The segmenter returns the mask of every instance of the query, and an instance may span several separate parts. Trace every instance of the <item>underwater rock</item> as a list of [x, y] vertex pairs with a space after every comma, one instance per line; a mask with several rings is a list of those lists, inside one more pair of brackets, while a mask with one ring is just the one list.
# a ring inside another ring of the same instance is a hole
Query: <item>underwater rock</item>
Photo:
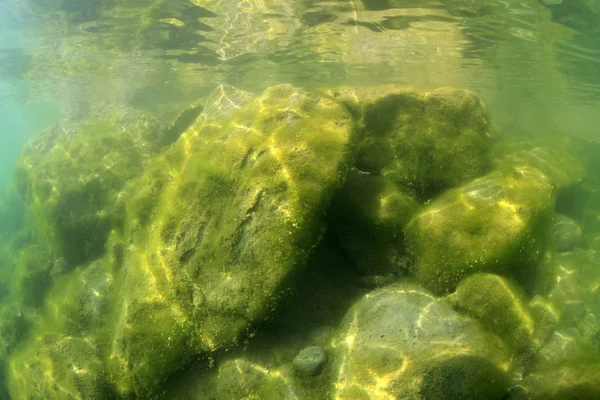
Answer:
[[497, 366], [484, 358], [464, 355], [457, 355], [437, 365], [427, 372], [423, 379], [420, 397], [425, 400], [452, 400], [459, 399], [463, 400], [502, 399], [509, 382], [508, 376]]
[[327, 360], [327, 355], [324, 349], [319, 346], [312, 346], [304, 349], [297, 354], [293, 361], [294, 368], [300, 375], [307, 376], [314, 376], [319, 374], [322, 370]]
[[276, 370], [271, 370], [267, 367], [256, 363], [251, 362], [243, 358], [237, 358], [237, 359], [226, 361], [219, 368], [219, 377], [217, 387], [217, 400], [223, 400], [238, 399], [242, 400], [265, 399], [297, 400], [298, 399], [286, 377]]
[[81, 338], [51, 334], [31, 335], [29, 344], [11, 354], [7, 371], [9, 378], [8, 390], [12, 399], [47, 399], [102, 400], [114, 397], [107, 383], [104, 368], [99, 356], [97, 346], [94, 339], [90, 337]]
[[356, 303], [347, 313], [338, 338], [334, 343], [336, 358], [333, 375], [335, 379], [335, 398], [339, 400], [365, 398], [376, 399], [399, 398], [422, 398], [421, 394], [426, 393], [432, 398], [449, 398], [453, 394], [461, 394], [470, 399], [491, 398], [501, 398], [508, 383], [506, 369], [508, 357], [502, 341], [492, 334], [487, 332], [474, 320], [458, 313], [418, 286], [400, 284], [386, 287], [369, 293]]
[[352, 119], [346, 109], [334, 99], [283, 84], [266, 89], [262, 94], [231, 107], [230, 87], [219, 87], [209, 98], [202, 114], [165, 153], [156, 159], [136, 184], [135, 194], [127, 203], [127, 221], [123, 238], [128, 247], [125, 251], [114, 316], [116, 324], [110, 347], [109, 369], [119, 394], [146, 397], [172, 372], [184, 365], [193, 355], [236, 345], [238, 339], [254, 323], [269, 315], [287, 291], [290, 277], [301, 269], [323, 232], [325, 209], [347, 175], [348, 145], [354, 127]]
[[348, 174], [346, 183], [333, 201], [328, 213], [331, 217], [331, 224], [342, 246], [363, 273], [368, 274], [380, 274], [405, 272], [404, 253], [404, 241], [403, 228], [418, 209], [419, 204], [411, 193], [388, 180], [382, 177], [359, 172], [353, 168]]
[[465, 313], [480, 322], [483, 327], [496, 334], [501, 338], [517, 352], [522, 352], [530, 345], [535, 329], [534, 320], [528, 308], [525, 295], [519, 287], [505, 278], [493, 274], [477, 273], [466, 278], [459, 283], [455, 293], [448, 297], [459, 312]]
[[448, 191], [429, 203], [410, 221], [405, 230], [405, 237], [418, 280], [423, 286], [437, 294], [442, 294], [453, 290], [461, 279], [477, 272], [509, 272], [521, 273], [539, 262], [548, 241], [546, 236], [552, 221], [554, 210], [554, 191], [548, 179], [538, 170], [528, 166], [491, 173], [460, 187]]
[[577, 222], [563, 215], [556, 215], [552, 229], [553, 244], [554, 249], [559, 252], [569, 251], [570, 250], [580, 243], [582, 236], [582, 231]]
[[[590, 314], [598, 318], [600, 317], [600, 258], [594, 250], [585, 251], [577, 249], [572, 252], [556, 254], [554, 262], [557, 266], [555, 278], [555, 285], [548, 297], [555, 305], [561, 316], [561, 323], [565, 326], [579, 328], [579, 324], [585, 323], [584, 319]], [[591, 333], [589, 326], [586, 331]], [[596, 328], [600, 329], [600, 323]]]
[[[576, 156], [575, 150], [569, 144], [566, 139], [555, 144], [548, 144], [548, 139], [536, 141], [532, 139], [526, 140], [509, 136], [504, 140], [512, 142], [509, 144], [500, 144], [494, 151], [495, 154], [493, 164], [495, 169], [501, 169], [509, 167], [530, 166], [540, 170], [547, 176], [554, 187], [559, 190], [563, 190], [568, 188], [583, 180], [586, 175], [586, 171], [582, 163]], [[545, 141], [547, 145], [542, 145]]]
[[361, 129], [355, 144], [355, 165], [359, 170], [380, 175], [391, 181], [412, 189], [422, 198], [428, 198], [440, 190], [459, 185], [484, 173], [488, 165], [488, 127], [490, 123], [489, 114], [481, 99], [472, 91], [449, 88], [440, 88], [428, 93], [420, 93], [413, 89], [390, 86], [380, 88], [341, 90], [336, 93], [339, 99], [344, 102], [360, 121]]
[[53, 259], [52, 255], [47, 247], [37, 244], [33, 244], [20, 251], [19, 258], [12, 282], [12, 290], [19, 302], [26, 306], [39, 308], [43, 303], [45, 295], [51, 283], [50, 273], [53, 266]]
[[[581, 342], [576, 333], [573, 335], [566, 331], [556, 331], [537, 354], [532, 364], [525, 372], [523, 379], [518, 384], [526, 390], [527, 399], [536, 400], [562, 400], [566, 399], [591, 400], [600, 398], [600, 364], [598, 360], [600, 353]], [[511, 397], [510, 398], [520, 399], [520, 397]]]
[[126, 195], [122, 190], [126, 181], [140, 174], [147, 162], [159, 149], [154, 140], [161, 125], [149, 115], [126, 107], [108, 106], [90, 114], [71, 131], [56, 124], [30, 139], [22, 151], [15, 170], [16, 185], [20, 196], [31, 210], [40, 233], [49, 238], [58, 257], [65, 257], [69, 265], [76, 265], [94, 258], [102, 254], [109, 229], [122, 224], [121, 205]]
[[107, 337], [109, 333], [106, 325], [114, 295], [113, 290], [113, 282], [114, 278], [106, 259], [99, 259], [83, 267], [76, 268], [66, 276], [60, 278], [48, 295], [46, 301], [47, 309], [52, 311], [45, 316], [52, 321], [52, 326], [61, 328], [65, 335], [82, 336], [93, 333], [99, 337]]
[[533, 349], [539, 349], [554, 332], [560, 321], [560, 312], [552, 301], [536, 294], [529, 302], [529, 310], [535, 322], [535, 329], [533, 343]]
[[0, 369], [10, 353], [28, 328], [28, 324], [23, 313], [16, 303], [6, 303], [0, 304]]

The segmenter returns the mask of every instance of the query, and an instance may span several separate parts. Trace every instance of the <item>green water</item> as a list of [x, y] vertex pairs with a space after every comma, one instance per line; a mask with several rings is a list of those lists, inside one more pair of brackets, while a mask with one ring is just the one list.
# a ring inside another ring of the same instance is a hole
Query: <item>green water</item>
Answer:
[[600, 399], [600, 179], [600, 2], [593, 0], [243, 0], [0, 0], [0, 399], [295, 399], [377, 400], [406, 399]]

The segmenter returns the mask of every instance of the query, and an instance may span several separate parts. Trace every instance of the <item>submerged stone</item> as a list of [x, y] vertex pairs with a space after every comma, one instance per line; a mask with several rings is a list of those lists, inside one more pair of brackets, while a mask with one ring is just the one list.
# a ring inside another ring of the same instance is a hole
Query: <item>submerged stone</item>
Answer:
[[333, 375], [335, 379], [335, 399], [356, 399], [423, 398], [440, 399], [461, 398], [473, 399], [492, 398], [501, 398], [508, 383], [506, 371], [508, 364], [504, 346], [501, 340], [486, 331], [473, 319], [459, 314], [419, 287], [404, 284], [390, 286], [369, 293], [356, 303], [347, 313], [338, 338], [335, 342], [336, 360]]
[[51, 283], [51, 271], [53, 267], [53, 259], [48, 247], [37, 244], [33, 244], [20, 251], [19, 257], [16, 269], [13, 276], [12, 287], [12, 291], [18, 302], [25, 306], [37, 308], [42, 306], [46, 292]]
[[108, 359], [111, 376], [122, 395], [147, 396], [172, 372], [178, 369], [195, 354], [236, 345], [238, 339], [251, 325], [272, 312], [286, 291], [289, 280], [302, 266], [323, 232], [325, 208], [345, 178], [350, 136], [353, 130], [353, 122], [345, 108], [334, 99], [280, 84], [251, 99], [228, 87], [219, 87], [208, 100], [202, 114], [164, 154], [158, 158], [135, 185], [135, 194], [127, 204], [127, 219], [124, 241], [128, 246], [124, 255], [114, 319], [115, 326]]
[[572, 249], [581, 242], [582, 235], [582, 231], [576, 221], [563, 215], [556, 215], [552, 229], [553, 246], [556, 251], [561, 252], [568, 251]]
[[546, 137], [542, 138], [506, 136], [496, 145], [493, 152], [493, 163], [495, 168], [499, 169], [524, 165], [536, 168], [543, 172], [550, 180], [557, 190], [566, 189], [582, 181], [586, 175], [586, 169], [578, 156], [576, 148], [568, 137], [560, 138]]
[[81, 338], [42, 333], [31, 337], [27, 346], [16, 351], [11, 355], [7, 369], [10, 379], [8, 387], [11, 398], [16, 399], [50, 399], [101, 400], [112, 398], [112, 393], [106, 379], [104, 367], [94, 339], [90, 337]]
[[267, 367], [247, 360], [243, 358], [226, 361], [219, 369], [219, 377], [217, 387], [217, 400], [224, 400], [234, 399], [247, 400], [261, 399], [270, 400], [293, 400], [298, 399], [294, 392], [292, 385], [287, 381], [286, 376], [282, 375], [279, 371], [272, 371]]
[[488, 129], [490, 120], [488, 111], [479, 97], [471, 91], [449, 88], [440, 88], [428, 93], [420, 93], [414, 89], [390, 86], [381, 88], [346, 90], [337, 92], [339, 98], [354, 112], [361, 122], [361, 130], [355, 145], [355, 163], [358, 170], [379, 174], [392, 181], [415, 190], [422, 197], [428, 198], [437, 191], [459, 185], [484, 173], [488, 165]]
[[[600, 331], [600, 258], [594, 250], [585, 251], [577, 249], [575, 251], [557, 254], [554, 260], [557, 266], [554, 278], [555, 284], [548, 297], [555, 305], [561, 316], [561, 321], [564, 326], [577, 328], [588, 334], [586, 340], [590, 341], [594, 333], [593, 328]], [[591, 322], [594, 326], [586, 328]], [[590, 315], [593, 319], [589, 319]]]
[[405, 231], [407, 245], [413, 260], [417, 278], [422, 285], [437, 294], [453, 291], [462, 278], [478, 272], [504, 272], [522, 275], [539, 262], [548, 241], [547, 234], [554, 214], [554, 191], [547, 177], [538, 170], [530, 167], [521, 167], [512, 169], [494, 172], [443, 194], [426, 205], [408, 224]]
[[567, 399], [592, 400], [600, 397], [600, 364], [598, 360], [600, 353], [582, 343], [577, 336], [577, 334], [573, 335], [566, 331], [556, 331], [536, 356], [531, 366], [527, 369], [523, 378], [519, 385], [526, 390], [528, 399], [535, 400], [560, 400]]
[[30, 139], [22, 151], [15, 170], [16, 183], [19, 194], [31, 210], [41, 234], [48, 238], [58, 257], [65, 257], [70, 265], [76, 265], [94, 258], [102, 254], [107, 236], [111, 228], [120, 225], [122, 218], [119, 205], [124, 198], [123, 187], [128, 180], [140, 174], [147, 162], [159, 149], [154, 140], [160, 126], [152, 117], [126, 107], [109, 106], [90, 114], [72, 130], [56, 124]]
[[335, 198], [330, 209], [331, 223], [342, 246], [361, 271], [366, 274], [374, 274], [397, 273], [405, 269], [405, 254], [403, 228], [418, 209], [419, 204], [411, 193], [381, 176], [371, 175], [352, 169], [349, 173], [345, 185]]
[[483, 326], [500, 337], [517, 352], [524, 351], [534, 337], [535, 325], [527, 304], [525, 295], [518, 286], [506, 279], [497, 275], [484, 273], [479, 273], [468, 277], [460, 282], [455, 293], [450, 296], [451, 300], [459, 310], [479, 321]]

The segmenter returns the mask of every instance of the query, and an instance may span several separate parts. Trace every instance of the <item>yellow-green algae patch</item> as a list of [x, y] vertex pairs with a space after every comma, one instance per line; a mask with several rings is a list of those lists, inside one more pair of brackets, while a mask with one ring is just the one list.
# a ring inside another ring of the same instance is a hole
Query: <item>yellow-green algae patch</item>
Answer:
[[343, 88], [333, 92], [349, 109], [359, 121], [361, 128], [353, 149], [356, 167], [362, 171], [379, 174], [392, 181], [415, 190], [421, 198], [429, 198], [441, 190], [456, 186], [472, 179], [486, 172], [489, 164], [488, 156], [490, 115], [480, 97], [468, 90], [444, 87], [425, 93], [412, 87], [390, 86], [352, 89]]
[[462, 278], [478, 272], [510, 272], [520, 276], [527, 275], [527, 271], [540, 261], [548, 239], [548, 231], [553, 218], [555, 198], [553, 186], [543, 172], [531, 167], [524, 166], [493, 172], [455, 189], [450, 190], [433, 200], [416, 215], [408, 225], [405, 232], [409, 250], [414, 260], [416, 277], [423, 286], [437, 294], [442, 294], [453, 290]]
[[352, 119], [343, 106], [333, 99], [294, 88], [287, 84], [270, 88], [252, 100], [226, 87], [218, 88], [207, 102], [206, 109], [214, 112], [202, 114], [164, 155], [156, 159], [136, 185], [134, 194], [127, 205], [124, 265], [113, 318], [114, 331], [109, 350], [109, 370], [119, 393], [144, 396], [194, 354], [232, 345], [251, 323], [268, 314], [275, 306], [287, 279], [303, 263], [320, 236], [323, 215], [335, 189], [343, 183], [346, 174], [347, 146], [353, 127]]
[[74, 265], [88, 261], [102, 254], [108, 233], [114, 226], [120, 225], [122, 218], [119, 205], [123, 198], [122, 188], [128, 180], [140, 174], [149, 159], [158, 152], [157, 137], [161, 126], [153, 117], [126, 107], [108, 106], [100, 110], [89, 114], [84, 121], [73, 126], [56, 124], [31, 139], [22, 151], [15, 170], [16, 183], [19, 194], [31, 211], [40, 235], [53, 245], [56, 255], [67, 257], [69, 264]]

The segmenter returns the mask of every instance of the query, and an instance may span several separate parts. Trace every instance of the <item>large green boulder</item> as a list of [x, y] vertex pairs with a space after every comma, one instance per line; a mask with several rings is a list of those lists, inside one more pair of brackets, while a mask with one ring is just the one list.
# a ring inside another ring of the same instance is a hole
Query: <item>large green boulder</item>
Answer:
[[32, 212], [41, 235], [51, 242], [58, 257], [64, 256], [72, 266], [99, 256], [104, 250], [104, 244], [111, 227], [120, 224], [122, 218], [120, 205], [126, 196], [123, 187], [126, 181], [140, 174], [147, 162], [159, 149], [156, 143], [161, 128], [160, 124], [150, 116], [126, 107], [108, 106], [88, 114], [84, 121], [73, 126], [56, 124], [30, 139], [23, 149], [17, 164], [15, 174], [17, 189], [21, 197]]
[[363, 273], [368, 274], [380, 274], [406, 272], [402, 270], [405, 253], [403, 229], [420, 206], [413, 194], [409, 191], [380, 176], [364, 173], [353, 168], [348, 174], [345, 185], [335, 198], [330, 209], [331, 224], [342, 246]]
[[408, 224], [405, 231], [407, 245], [413, 260], [417, 278], [422, 285], [439, 295], [454, 290], [461, 279], [477, 272], [512, 273], [520, 277], [527, 276], [528, 270], [533, 268], [542, 257], [554, 212], [554, 190], [548, 178], [537, 169], [525, 166], [491, 173], [460, 187], [448, 191], [426, 205]]
[[345, 180], [349, 140], [354, 128], [352, 118], [343, 106], [332, 98], [283, 85], [268, 88], [255, 98], [226, 87], [219, 87], [208, 99], [204, 111], [167, 152], [158, 157], [134, 186], [135, 194], [128, 202], [124, 240], [127, 244], [116, 289], [117, 299], [112, 318], [114, 329], [108, 357], [110, 374], [120, 394], [146, 397], [168, 376], [196, 354], [236, 345], [238, 339], [253, 323], [270, 314], [286, 291], [294, 274], [300, 270], [322, 234], [325, 211], [334, 193]]
[[449, 88], [442, 88], [423, 93], [412, 88], [390, 87], [348, 90], [341, 90], [336, 94], [355, 114], [361, 124], [361, 130], [355, 145], [355, 165], [359, 170], [379, 174], [396, 183], [412, 188], [422, 197], [427, 198], [438, 191], [459, 185], [484, 173], [488, 165], [488, 129], [490, 122], [489, 114], [481, 99], [472, 91]]
[[475, 320], [457, 313], [434, 296], [416, 285], [400, 284], [389, 286], [369, 293], [356, 303], [347, 313], [337, 339], [334, 343], [336, 358], [334, 370], [335, 398], [340, 400], [401, 398], [406, 399], [426, 398], [437, 399], [490, 399], [501, 398], [508, 384], [508, 370], [510, 366], [505, 347], [499, 338], [483, 329]]

